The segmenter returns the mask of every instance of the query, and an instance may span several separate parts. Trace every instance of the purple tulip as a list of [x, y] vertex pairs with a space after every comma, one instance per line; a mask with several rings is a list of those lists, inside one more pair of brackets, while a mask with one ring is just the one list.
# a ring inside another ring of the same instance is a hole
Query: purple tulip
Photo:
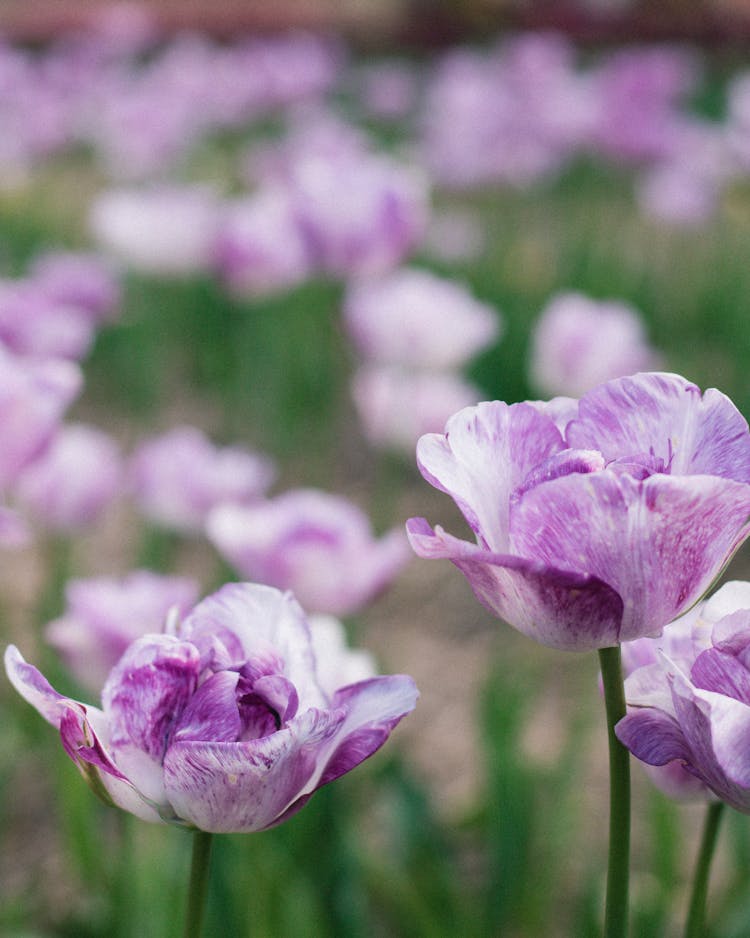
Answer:
[[394, 529], [379, 540], [374, 539], [367, 516], [352, 503], [342, 497], [311, 489], [288, 491], [270, 501], [248, 506], [222, 505], [212, 512], [207, 523], [207, 534], [219, 551], [243, 575], [283, 589], [289, 589], [313, 612], [347, 615], [356, 612], [383, 590], [409, 560], [409, 549], [402, 532]]
[[0, 345], [0, 491], [15, 481], [26, 465], [39, 455], [52, 437], [65, 410], [79, 392], [82, 382], [81, 370], [73, 363], [57, 359], [31, 360], [15, 356]]
[[750, 765], [747, 742], [750, 731], [750, 583], [731, 582], [726, 584], [696, 611], [665, 629], [657, 660], [636, 669], [626, 681], [628, 713], [616, 726], [617, 737], [634, 755], [648, 765], [675, 771], [679, 768], [691, 777], [695, 789], [705, 786], [719, 798], [742, 812], [750, 813]]
[[125, 264], [142, 273], [165, 276], [185, 276], [208, 268], [211, 263], [218, 222], [218, 199], [210, 189], [199, 185], [139, 190], [112, 190], [101, 194], [92, 205], [90, 223], [93, 234], [102, 247]]
[[134, 453], [130, 465], [131, 488], [142, 512], [157, 524], [183, 532], [195, 532], [201, 529], [210, 510], [220, 503], [230, 501], [244, 504], [261, 498], [273, 480], [274, 470], [269, 458], [238, 447], [216, 447], [196, 428], [182, 426], [142, 442]]
[[311, 264], [304, 238], [294, 215], [293, 206], [289, 193], [280, 186], [267, 186], [258, 190], [254, 195], [226, 207], [220, 219], [214, 252], [215, 263], [222, 277], [235, 294], [257, 296], [290, 289], [311, 275]]
[[84, 357], [92, 344], [95, 332], [91, 317], [82, 309], [52, 296], [39, 284], [29, 279], [0, 281], [0, 340], [6, 348], [19, 355], [41, 358], [63, 358], [77, 361]]
[[475, 299], [464, 285], [423, 270], [404, 268], [375, 279], [356, 282], [349, 287], [344, 302], [344, 316], [346, 327], [358, 350], [365, 358], [380, 363], [432, 369], [459, 367], [498, 338], [501, 331], [501, 317], [492, 307]]
[[56, 649], [81, 686], [99, 693], [110, 671], [131, 643], [144, 634], [163, 630], [169, 612], [174, 608], [182, 615], [194, 605], [198, 597], [198, 584], [189, 578], [159, 575], [146, 570], [136, 570], [121, 578], [103, 577], [91, 579], [75, 579], [68, 582], [65, 591], [66, 607], [62, 617], [48, 624], [46, 631], [47, 641]]
[[72, 424], [60, 428], [45, 451], [25, 468], [15, 489], [15, 493], [22, 505], [45, 527], [54, 530], [71, 532], [94, 523], [119, 494], [122, 483], [122, 462], [119, 448], [113, 439], [104, 432], [82, 424]]
[[57, 251], [38, 256], [29, 270], [30, 279], [50, 298], [64, 305], [78, 310], [95, 324], [115, 318], [120, 300], [120, 290], [117, 278], [104, 260], [93, 254]]
[[426, 435], [416, 448], [420, 471], [430, 483], [453, 497], [476, 536], [476, 543], [460, 540], [416, 517], [407, 526], [412, 546], [421, 557], [451, 559], [467, 577], [477, 597], [492, 612], [539, 642], [564, 650], [591, 650], [655, 634], [701, 598], [750, 531], [750, 433], [746, 422], [728, 398], [713, 388], [705, 393], [678, 375], [653, 373], [610, 381], [585, 395], [562, 433], [544, 407], [491, 401], [459, 412], [447, 422], [445, 435]]
[[[419, 438], [426, 433], [439, 431], [451, 414], [462, 408], [476, 403], [480, 396], [479, 391], [454, 372], [420, 370], [412, 371], [395, 367], [368, 365], [358, 369], [352, 380], [352, 395], [365, 437], [373, 446], [404, 451], [411, 454]], [[409, 400], [409, 407], [404, 406], [404, 400]]]
[[561, 293], [552, 298], [541, 314], [534, 330], [530, 368], [531, 379], [535, 387], [544, 394], [579, 396], [605, 381], [653, 368], [657, 363], [657, 355], [648, 343], [642, 322], [637, 311], [626, 303], [615, 301], [598, 301], [578, 293]]
[[289, 184], [299, 221], [312, 259], [321, 270], [334, 276], [346, 277], [376, 275], [396, 266], [413, 250], [423, 237], [427, 227], [429, 202], [426, 177], [415, 167], [401, 165], [389, 157], [368, 153], [359, 155], [344, 155], [334, 162], [314, 155], [297, 160]]
[[331, 695], [317, 677], [315, 652], [305, 615], [291, 595], [253, 584], [230, 584], [199, 604], [180, 625], [167, 633], [145, 635], [131, 644], [110, 674], [103, 689], [101, 710], [63, 697], [11, 645], [5, 653], [6, 670], [13, 685], [60, 733], [63, 746], [93, 788], [110, 802], [146, 820], [171, 822], [211, 832], [251, 832], [273, 827], [295, 814], [319, 787], [343, 775], [375, 752], [416, 702], [417, 692], [412, 679], [401, 675], [377, 677], [338, 687]]

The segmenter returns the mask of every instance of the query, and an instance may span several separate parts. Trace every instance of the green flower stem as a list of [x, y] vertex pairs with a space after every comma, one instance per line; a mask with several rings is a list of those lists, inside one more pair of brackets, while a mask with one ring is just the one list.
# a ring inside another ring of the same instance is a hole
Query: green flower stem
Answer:
[[204, 916], [208, 885], [208, 877], [212, 839], [213, 834], [198, 830], [194, 834], [190, 876], [188, 891], [184, 938], [200, 938]]
[[628, 912], [630, 824], [630, 775], [629, 752], [617, 739], [614, 728], [618, 721], [625, 716], [626, 710], [619, 645], [598, 650], [604, 690], [609, 748], [610, 790], [610, 822], [608, 867], [604, 938], [625, 938], [627, 932]]
[[696, 865], [687, 921], [685, 931], [685, 938], [703, 938], [705, 934], [706, 902], [710, 867], [715, 847], [724, 806], [723, 802], [714, 802], [708, 806], [705, 819], [703, 833]]

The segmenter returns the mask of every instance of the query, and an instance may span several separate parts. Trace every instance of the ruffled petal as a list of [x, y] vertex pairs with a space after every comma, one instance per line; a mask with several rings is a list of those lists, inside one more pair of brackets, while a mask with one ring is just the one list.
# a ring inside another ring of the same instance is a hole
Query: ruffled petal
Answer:
[[501, 402], [489, 402], [461, 410], [447, 421], [445, 434], [429, 434], [421, 438], [417, 447], [417, 460], [421, 473], [427, 481], [453, 498], [480, 541], [490, 549], [502, 552], [508, 549], [508, 507], [511, 494], [539, 464], [565, 447], [560, 434], [552, 420], [528, 404], [507, 405]]
[[316, 786], [320, 787], [346, 773], [370, 756], [381, 747], [399, 721], [415, 707], [419, 694], [413, 679], [404, 675], [378, 676], [341, 689], [334, 696], [334, 706], [344, 708], [347, 715], [335, 738], [337, 743]]
[[59, 728], [62, 742], [66, 752], [75, 763], [93, 790], [105, 801], [115, 805], [147, 821], [158, 822], [160, 817], [156, 809], [146, 801], [138, 790], [115, 763], [109, 747], [109, 731], [105, 715], [97, 708], [86, 706], [63, 696], [56, 692], [36, 668], [25, 661], [15, 646], [9, 646], [5, 654], [6, 671], [13, 686], [48, 722]]
[[179, 635], [198, 645], [203, 637], [226, 633], [235, 634], [241, 643], [245, 659], [260, 657], [271, 652], [283, 664], [284, 674], [295, 687], [299, 695], [300, 708], [325, 707], [328, 701], [315, 680], [315, 665], [309, 629], [304, 613], [292, 595], [264, 585], [232, 582], [199, 603], [182, 623]]
[[537, 558], [540, 562], [601, 579], [622, 597], [624, 607], [621, 641], [654, 634], [687, 609], [704, 594], [750, 531], [750, 486], [709, 476], [673, 477], [655, 474], [641, 482], [606, 470], [585, 475], [569, 475], [533, 488], [512, 508], [511, 535], [514, 553]]
[[321, 748], [337, 731], [346, 717], [343, 710], [308, 710], [279, 731], [259, 739], [234, 743], [185, 741], [176, 742], [168, 749], [164, 762], [165, 789], [176, 818], [202, 830], [214, 832], [242, 832], [259, 831], [275, 824], [305, 791], [311, 778], [322, 771], [319, 762]]
[[579, 417], [568, 425], [566, 433], [568, 445], [577, 448], [599, 449], [608, 461], [648, 452], [663, 461], [672, 475], [706, 474], [750, 483], [750, 436], [747, 423], [730, 399], [716, 389], [708, 389], [702, 397], [699, 388], [678, 375], [662, 373], [644, 373], [607, 382], [588, 393], [579, 401]]
[[565, 571], [550, 565], [521, 557], [490, 552], [478, 546], [451, 536], [438, 527], [433, 531], [424, 519], [411, 519], [407, 524], [407, 531], [414, 551], [423, 558], [449, 558], [465, 575], [479, 601], [495, 614], [523, 633], [543, 644], [563, 650], [585, 651], [619, 643], [623, 609], [622, 599], [612, 587], [591, 574]]
[[691, 753], [678, 722], [658, 709], [642, 708], [629, 713], [616, 724], [615, 731], [620, 742], [642, 761], [650, 765], [659, 766], [664, 765], [675, 760], [690, 761]]

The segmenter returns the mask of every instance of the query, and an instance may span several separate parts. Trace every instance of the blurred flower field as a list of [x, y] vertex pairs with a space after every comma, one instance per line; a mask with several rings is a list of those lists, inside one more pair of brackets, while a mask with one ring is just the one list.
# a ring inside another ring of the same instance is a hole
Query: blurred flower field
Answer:
[[[718, 387], [750, 415], [750, 72], [738, 54], [673, 45], [576, 48], [559, 34], [513, 34], [454, 49], [378, 55], [349, 48], [340, 39], [299, 34], [221, 42], [199, 35], [163, 36], [138, 19], [34, 47], [0, 44], [0, 516], [0, 603], [4, 634], [66, 696], [96, 703], [106, 676], [130, 642], [233, 580], [291, 589], [309, 615], [341, 618], [352, 646], [347, 684], [377, 672], [412, 675], [421, 694], [416, 707], [372, 760], [315, 793], [306, 809], [277, 828], [216, 837], [205, 926], [207, 936], [468, 936], [599, 936], [605, 877], [607, 757], [595, 658], [540, 647], [485, 612], [450, 563], [426, 563], [410, 551], [403, 526], [410, 516], [439, 517], [449, 531], [466, 530], [463, 518], [416, 470], [416, 440], [477, 401], [577, 397], [608, 378], [655, 369], [682, 374], [702, 388]], [[67, 758], [56, 735], [4, 680], [0, 773], [0, 935], [16, 938], [180, 935], [191, 837], [178, 827], [149, 824], [99, 803]], [[633, 937], [680, 935], [702, 816], [701, 804], [670, 802], [634, 764]], [[737, 938], [750, 932], [750, 829], [734, 811], [723, 829], [709, 897], [711, 936]], [[750, 573], [745, 547], [726, 575], [736, 580]]]

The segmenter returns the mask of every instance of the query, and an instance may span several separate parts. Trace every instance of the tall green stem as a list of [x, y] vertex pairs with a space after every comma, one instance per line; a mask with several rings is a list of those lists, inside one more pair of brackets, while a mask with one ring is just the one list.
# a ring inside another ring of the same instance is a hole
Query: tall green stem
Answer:
[[628, 911], [630, 823], [630, 776], [629, 753], [616, 737], [614, 728], [618, 721], [625, 716], [626, 712], [621, 663], [620, 648], [616, 646], [598, 650], [604, 690], [607, 724], [608, 728], [610, 784], [610, 821], [607, 889], [605, 915], [604, 938], [625, 938], [627, 933]]
[[208, 877], [212, 839], [212, 834], [202, 831], [196, 831], [194, 835], [185, 924], [184, 938], [200, 938], [204, 916], [208, 883]]
[[685, 938], [702, 938], [705, 934], [706, 902], [710, 867], [716, 843], [719, 828], [724, 806], [723, 802], [715, 802], [708, 806], [705, 819], [703, 833], [696, 865], [687, 921], [685, 931]]

